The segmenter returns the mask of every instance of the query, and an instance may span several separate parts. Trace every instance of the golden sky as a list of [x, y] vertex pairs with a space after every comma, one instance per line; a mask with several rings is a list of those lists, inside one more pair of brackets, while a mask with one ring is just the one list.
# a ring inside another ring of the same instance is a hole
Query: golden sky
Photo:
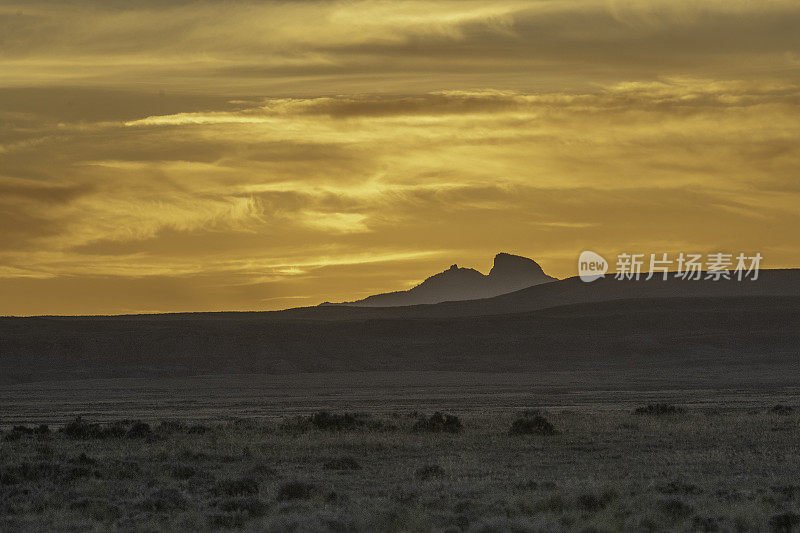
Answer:
[[579, 252], [762, 252], [765, 267], [800, 266], [800, 2], [766, 0], [357, 2], [23, 1], [0, 0], [0, 314], [83, 314], [202, 310], [260, 310], [356, 299], [373, 293], [406, 288], [453, 263], [488, 271], [494, 253], [504, 251], [533, 257], [553, 276], [574, 276]]

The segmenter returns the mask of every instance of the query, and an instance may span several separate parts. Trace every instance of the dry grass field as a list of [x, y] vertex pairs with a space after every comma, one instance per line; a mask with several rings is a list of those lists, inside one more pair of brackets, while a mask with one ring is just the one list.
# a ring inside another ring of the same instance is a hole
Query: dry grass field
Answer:
[[453, 416], [432, 417], [433, 411], [416, 412], [387, 404], [370, 412], [290, 413], [220, 421], [108, 421], [98, 425], [89, 419], [26, 429], [6, 426], [0, 437], [0, 531], [89, 530], [426, 531], [790, 531], [800, 528], [800, 413], [790, 407], [775, 408], [771, 395], [751, 396], [746, 404], [723, 408], [725, 395], [717, 396], [723, 401], [664, 408], [637, 409], [617, 404], [519, 409], [478, 407], [449, 411]]

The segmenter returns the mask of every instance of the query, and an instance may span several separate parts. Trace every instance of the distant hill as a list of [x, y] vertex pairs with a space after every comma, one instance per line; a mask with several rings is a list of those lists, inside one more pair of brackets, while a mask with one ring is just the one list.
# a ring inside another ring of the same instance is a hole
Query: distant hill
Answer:
[[449, 269], [428, 278], [411, 289], [369, 296], [364, 299], [343, 304], [362, 307], [388, 307], [438, 303], [446, 301], [458, 301], [488, 298], [556, 280], [544, 272], [541, 266], [532, 259], [505, 253], [500, 253], [495, 256], [493, 266], [487, 276], [472, 268], [461, 268], [454, 264]]
[[762, 373], [790, 375], [800, 372], [800, 297], [762, 297], [740, 297], [628, 299], [558, 307], [507, 315], [435, 318], [402, 318], [325, 320], [284, 318], [282, 314], [238, 313], [120, 317], [0, 318], [0, 383], [120, 377], [168, 377], [213, 374], [281, 374], [298, 372], [416, 370], [502, 372], [589, 371], [668, 369]]
[[289, 318], [330, 319], [431, 318], [498, 315], [534, 311], [558, 306], [637, 298], [684, 298], [707, 297], [791, 296], [800, 297], [800, 269], [762, 269], [757, 280], [687, 280], [671, 277], [665, 281], [658, 276], [650, 280], [617, 280], [611, 275], [588, 284], [575, 277], [534, 286], [489, 298], [461, 301], [448, 301], [430, 305], [411, 305], [403, 307], [364, 307], [347, 304], [289, 309], [270, 313], [276, 317]]
[[82, 317], [0, 318], [0, 383], [107, 377], [152, 377], [209, 374], [395, 370], [429, 370], [535, 372], [543, 370], [606, 369], [695, 368], [704, 372], [714, 368], [788, 375], [800, 371], [800, 269], [786, 270], [762, 270], [757, 281], [616, 280], [611, 277], [587, 284], [576, 278], [546, 283], [491, 298], [399, 307], [320, 306], [275, 312], [207, 313]]

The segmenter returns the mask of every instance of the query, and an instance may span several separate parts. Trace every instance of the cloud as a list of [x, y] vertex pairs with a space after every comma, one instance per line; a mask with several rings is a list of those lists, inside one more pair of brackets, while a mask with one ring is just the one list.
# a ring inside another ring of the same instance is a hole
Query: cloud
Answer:
[[[123, 2], [6, 2], [0, 9], [0, 67], [5, 75], [0, 97], [0, 277], [7, 290], [0, 313], [68, 311], [52, 294], [71, 302], [93, 282], [118, 296], [118, 309], [154, 310], [274, 306], [344, 299], [403, 286], [455, 262], [487, 269], [492, 254], [502, 250], [535, 256], [552, 275], [572, 275], [575, 250], [718, 251], [727, 247], [760, 249], [774, 266], [796, 265], [800, 153], [800, 84], [796, 77], [799, 7], [791, 1], [508, 2], [227, 2]], [[116, 308], [95, 294], [73, 309], [112, 312]]]
[[323, 212], [311, 211], [302, 211], [301, 215], [303, 219], [303, 223], [311, 227], [334, 233], [358, 233], [370, 231], [365, 222], [368, 216], [358, 213]]
[[94, 187], [89, 184], [54, 184], [32, 180], [0, 177], [0, 198], [7, 203], [15, 203], [31, 201], [48, 204], [66, 204], [85, 194], [89, 193]]
[[792, 0], [766, 2], [665, 0], [643, 2], [573, 1], [552, 0], [537, 3], [511, 1], [489, 2], [458, 1], [430, 2], [228, 2], [223, 10], [214, 2], [139, 3], [133, 8], [95, 1], [6, 3], [0, 14], [0, 61], [8, 86], [114, 86], [128, 89], [134, 84], [155, 91], [167, 87], [189, 93], [254, 95], [258, 89], [296, 96], [301, 94], [429, 92], [441, 88], [497, 87], [519, 90], [563, 88], [564, 82], [585, 88], [591, 82], [685, 74], [727, 78], [782, 76], [797, 65], [791, 54], [800, 44], [796, 28], [800, 20], [800, 9]]

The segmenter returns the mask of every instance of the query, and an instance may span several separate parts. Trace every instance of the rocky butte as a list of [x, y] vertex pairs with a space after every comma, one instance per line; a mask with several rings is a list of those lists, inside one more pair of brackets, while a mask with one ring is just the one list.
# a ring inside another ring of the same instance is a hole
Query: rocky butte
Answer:
[[361, 300], [346, 303], [346, 305], [374, 307], [386, 307], [436, 303], [446, 301], [468, 300], [492, 297], [548, 282], [557, 280], [553, 277], [545, 274], [541, 266], [532, 259], [506, 253], [499, 253], [495, 256], [493, 266], [488, 274], [484, 274], [472, 268], [465, 268], [452, 265], [449, 269], [429, 277], [421, 283], [406, 291], [398, 291], [373, 295]]

